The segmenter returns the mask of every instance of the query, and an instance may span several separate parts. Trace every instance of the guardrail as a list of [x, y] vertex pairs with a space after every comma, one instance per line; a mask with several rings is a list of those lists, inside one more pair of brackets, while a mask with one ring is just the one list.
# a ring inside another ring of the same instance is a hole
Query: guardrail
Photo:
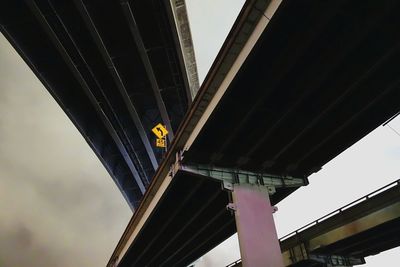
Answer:
[[231, 263], [232, 264], [230, 264], [225, 267], [233, 267], [237, 265], [237, 264], [241, 262], [241, 259], [237, 260], [236, 261]]
[[307, 224], [300, 228], [280, 238], [279, 241], [281, 242], [284, 240], [296, 235], [305, 230], [313, 226], [318, 224], [327, 219], [333, 216], [341, 213], [345, 210], [356, 205], [357, 204], [361, 203], [382, 192], [387, 190], [388, 189], [396, 186], [400, 186], [400, 179], [399, 179], [370, 193], [369, 194], [358, 199], [334, 211], [329, 213], [322, 217], [312, 222]]

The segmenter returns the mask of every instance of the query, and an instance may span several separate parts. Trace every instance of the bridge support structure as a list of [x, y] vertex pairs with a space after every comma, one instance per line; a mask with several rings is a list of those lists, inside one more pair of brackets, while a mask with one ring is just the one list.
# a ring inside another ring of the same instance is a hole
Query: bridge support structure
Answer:
[[299, 264], [303, 264], [307, 263], [313, 266], [334, 267], [351, 267], [357, 265], [361, 265], [366, 263], [364, 257], [359, 257], [339, 255], [333, 255], [311, 252], [309, 246], [306, 242], [302, 242], [286, 251], [282, 253], [284, 264], [284, 266], [290, 266]]
[[229, 206], [234, 209], [235, 215], [236, 226], [239, 239], [239, 243], [243, 266], [250, 266], [259, 267], [266, 266], [283, 267], [283, 260], [274, 221], [273, 214], [276, 210], [270, 203], [268, 188], [261, 185], [247, 185], [235, 184], [232, 194], [233, 198], [233, 203]]
[[360, 257], [349, 257], [337, 255], [326, 255], [310, 254], [309, 257], [310, 260], [316, 263], [320, 263], [327, 267], [351, 267], [357, 265], [361, 265], [366, 263], [364, 258]]
[[300, 178], [280, 176], [262, 173], [258, 173], [242, 170], [195, 164], [186, 164], [178, 161], [178, 169], [195, 174], [207, 177], [221, 181], [223, 189], [230, 192], [231, 202], [227, 205], [227, 209], [231, 211], [235, 218], [236, 229], [238, 234], [240, 249], [242, 259], [241, 266], [262, 267], [284, 267], [283, 259], [273, 217], [273, 214], [277, 209], [271, 205], [270, 196], [273, 196], [278, 190], [290, 187], [297, 188], [308, 184], [307, 178]]

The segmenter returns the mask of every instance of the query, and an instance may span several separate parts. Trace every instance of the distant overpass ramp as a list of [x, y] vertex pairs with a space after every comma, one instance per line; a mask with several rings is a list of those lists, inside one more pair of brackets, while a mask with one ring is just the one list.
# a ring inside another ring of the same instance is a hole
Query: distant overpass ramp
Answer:
[[347, 266], [355, 265], [363, 262], [363, 258], [400, 246], [400, 179], [371, 193], [307, 225], [280, 239], [284, 258], [287, 266], [303, 266], [302, 263], [323, 262], [329, 260], [338, 262], [343, 261], [342, 265]]
[[[365, 262], [364, 258], [400, 246], [400, 180], [393, 182], [318, 219], [281, 238], [280, 243], [285, 266], [301, 267], [312, 266], [318, 267], [329, 266], [350, 266], [364, 264]], [[241, 261], [239, 260], [229, 265], [229, 267], [237, 267], [241, 266]]]

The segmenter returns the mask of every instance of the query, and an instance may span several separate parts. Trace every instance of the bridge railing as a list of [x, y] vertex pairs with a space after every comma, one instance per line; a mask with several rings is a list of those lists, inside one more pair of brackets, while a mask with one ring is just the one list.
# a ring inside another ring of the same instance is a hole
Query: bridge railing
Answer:
[[284, 240], [296, 235], [305, 230], [324, 221], [329, 218], [336, 215], [341, 213], [346, 210], [377, 195], [382, 192], [388, 190], [388, 189], [396, 186], [400, 186], [400, 179], [399, 179], [372, 192], [336, 210], [327, 214], [320, 218], [312, 222], [307, 224], [296, 230], [280, 238], [279, 241], [281, 242]]
[[233, 262], [226, 266], [227, 267], [234, 267], [238, 265], [240, 262], [241, 264], [241, 259], [238, 259], [240, 260], [235, 260], [237, 261]]

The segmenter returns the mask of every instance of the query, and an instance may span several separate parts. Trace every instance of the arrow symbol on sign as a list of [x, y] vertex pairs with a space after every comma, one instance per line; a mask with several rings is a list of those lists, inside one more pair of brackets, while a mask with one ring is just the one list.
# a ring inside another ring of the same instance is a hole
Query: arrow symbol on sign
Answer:
[[158, 124], [153, 128], [152, 127], [152, 131], [159, 139], [163, 138], [168, 134], [168, 130], [160, 123]]
[[159, 127], [157, 127], [156, 130], [158, 130], [161, 136], [164, 136], [164, 134], [163, 130]]

